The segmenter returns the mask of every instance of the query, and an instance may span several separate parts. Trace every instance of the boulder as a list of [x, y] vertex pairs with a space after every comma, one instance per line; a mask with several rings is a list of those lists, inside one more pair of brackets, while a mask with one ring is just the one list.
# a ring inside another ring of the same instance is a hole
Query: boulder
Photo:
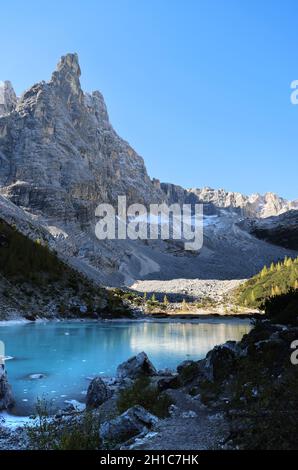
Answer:
[[158, 422], [158, 418], [143, 408], [142, 406], [136, 405], [114, 419], [105, 422], [101, 424], [99, 434], [102, 441], [106, 443], [120, 444], [125, 442], [131, 438], [143, 433], [147, 432]]
[[142, 352], [137, 355], [132, 357], [118, 366], [117, 371], [117, 377], [121, 379], [125, 379], [127, 378], [131, 379], [135, 379], [142, 376], [150, 376], [157, 375], [157, 371], [145, 352]]
[[204, 372], [208, 380], [213, 381], [218, 381], [220, 382], [228, 378], [233, 372], [235, 368], [236, 360], [239, 354], [237, 347], [237, 342], [229, 341], [222, 345], [216, 347], [207, 354], [204, 368]]
[[159, 391], [163, 391], [169, 389], [174, 389], [179, 387], [180, 383], [179, 377], [177, 376], [168, 376], [162, 378], [157, 382], [157, 386]]
[[3, 364], [0, 364], [0, 411], [5, 410], [10, 408], [14, 405], [14, 401], [12, 393], [11, 387], [8, 382], [7, 377], [7, 375]]
[[95, 377], [91, 382], [89, 386], [87, 391], [86, 402], [86, 408], [89, 409], [97, 408], [101, 405], [107, 400], [111, 397], [111, 392], [110, 390], [105, 383], [100, 377]]

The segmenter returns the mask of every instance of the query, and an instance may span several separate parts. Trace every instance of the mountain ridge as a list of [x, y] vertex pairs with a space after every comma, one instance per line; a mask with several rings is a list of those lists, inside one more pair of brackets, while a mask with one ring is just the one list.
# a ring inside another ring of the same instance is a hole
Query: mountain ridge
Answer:
[[[181, 278], [222, 279], [241, 279], [258, 272], [264, 264], [289, 256], [295, 256], [296, 252], [259, 240], [246, 228], [238, 225], [251, 207], [251, 203], [244, 196], [218, 190], [187, 190], [179, 186], [150, 179], [143, 160], [114, 130], [110, 122], [103, 96], [100, 92], [86, 93], [81, 89], [80, 78], [81, 72], [77, 54], [63, 55], [49, 82], [36, 83], [17, 100], [10, 83], [5, 81], [0, 94], [3, 106], [0, 115], [0, 215], [34, 240], [40, 229], [50, 246], [57, 251], [61, 258], [93, 280], [105, 285], [130, 285], [140, 279], [177, 279]], [[95, 235], [95, 208], [101, 202], [115, 204], [119, 195], [127, 195], [128, 203], [142, 203], [146, 205], [159, 202], [204, 203], [204, 248], [196, 253], [185, 252], [180, 240], [98, 240]], [[279, 213], [287, 205], [276, 196], [268, 207]], [[254, 216], [265, 215], [256, 204]]]

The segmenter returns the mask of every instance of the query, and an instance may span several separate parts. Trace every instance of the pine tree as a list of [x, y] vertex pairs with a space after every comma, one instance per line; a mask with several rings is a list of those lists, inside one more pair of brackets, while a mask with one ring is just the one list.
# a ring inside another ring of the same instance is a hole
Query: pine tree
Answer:
[[264, 267], [261, 272], [261, 278], [263, 278], [268, 274], [268, 270], [267, 266], [264, 266]]

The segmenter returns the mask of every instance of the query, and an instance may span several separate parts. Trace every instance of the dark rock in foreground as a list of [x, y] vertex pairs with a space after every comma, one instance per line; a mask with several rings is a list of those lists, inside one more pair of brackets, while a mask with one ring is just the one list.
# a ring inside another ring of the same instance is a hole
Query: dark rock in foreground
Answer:
[[3, 364], [0, 364], [0, 411], [5, 410], [11, 408], [14, 404], [14, 399], [12, 393], [11, 387], [8, 382], [7, 377], [7, 375]]
[[142, 406], [134, 406], [116, 418], [101, 424], [99, 433], [102, 441], [106, 443], [109, 442], [114, 443], [123, 443], [140, 434], [148, 432], [152, 427], [152, 426], [158, 422], [158, 418], [144, 409]]
[[123, 379], [135, 379], [141, 376], [152, 376], [157, 374], [157, 370], [151, 362], [145, 352], [142, 352], [137, 355], [132, 357], [118, 366], [117, 371], [117, 377]]
[[101, 405], [107, 400], [111, 397], [111, 392], [110, 390], [105, 383], [100, 377], [95, 377], [91, 382], [88, 388], [86, 400], [86, 408], [88, 409], [97, 408]]

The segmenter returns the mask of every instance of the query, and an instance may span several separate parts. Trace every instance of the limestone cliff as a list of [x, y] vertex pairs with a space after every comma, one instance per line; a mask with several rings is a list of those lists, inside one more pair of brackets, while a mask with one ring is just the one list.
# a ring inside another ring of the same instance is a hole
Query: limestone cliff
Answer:
[[6, 82], [0, 90], [3, 104], [0, 112], [0, 191], [13, 202], [34, 212], [40, 211], [45, 215], [64, 220], [72, 220], [77, 219], [81, 222], [87, 222], [94, 214], [94, 209], [99, 202], [115, 202], [118, 195], [127, 195], [128, 201], [139, 202], [155, 202], [161, 200], [163, 193], [154, 187], [148, 175], [142, 158], [123, 140], [119, 137], [111, 126], [103, 96], [97, 91], [90, 94], [83, 92], [80, 83], [81, 72], [77, 54], [68, 54], [61, 59], [50, 81], [38, 83], [24, 93], [17, 102], [11, 85]]

